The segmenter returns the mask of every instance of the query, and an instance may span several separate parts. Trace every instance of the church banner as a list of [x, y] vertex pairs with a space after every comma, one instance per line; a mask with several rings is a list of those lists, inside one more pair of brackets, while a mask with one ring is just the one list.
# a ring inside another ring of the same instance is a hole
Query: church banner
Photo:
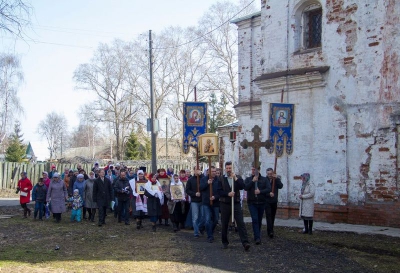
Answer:
[[201, 102], [184, 102], [183, 105], [183, 151], [185, 154], [189, 153], [191, 147], [198, 148], [198, 136], [199, 136], [207, 132], [207, 103]]
[[287, 155], [292, 154], [293, 150], [293, 139], [294, 109], [294, 104], [270, 103], [270, 116], [269, 139], [273, 145], [268, 151], [271, 155], [274, 151], [277, 157], [281, 157], [285, 151]]

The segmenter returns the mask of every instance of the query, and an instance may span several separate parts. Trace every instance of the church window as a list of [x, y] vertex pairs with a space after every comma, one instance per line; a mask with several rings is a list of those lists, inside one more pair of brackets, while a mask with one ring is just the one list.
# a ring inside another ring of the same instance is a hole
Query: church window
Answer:
[[322, 10], [320, 7], [319, 9], [315, 9], [308, 11], [304, 13], [304, 28], [303, 26], [304, 34], [304, 47], [307, 49], [321, 47], [322, 25]]

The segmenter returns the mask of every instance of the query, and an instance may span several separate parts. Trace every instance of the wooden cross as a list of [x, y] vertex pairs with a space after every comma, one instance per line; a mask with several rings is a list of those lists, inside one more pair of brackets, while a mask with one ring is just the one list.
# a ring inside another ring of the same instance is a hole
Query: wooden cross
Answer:
[[254, 150], [254, 161], [253, 163], [255, 168], [256, 168], [260, 167], [259, 158], [259, 150], [261, 147], [265, 147], [267, 149], [271, 148], [272, 144], [270, 140], [267, 140], [263, 142], [260, 141], [261, 128], [257, 125], [253, 127], [251, 131], [253, 132], [254, 136], [252, 143], [245, 139], [239, 144], [245, 149], [249, 148], [247, 147], [252, 147]]

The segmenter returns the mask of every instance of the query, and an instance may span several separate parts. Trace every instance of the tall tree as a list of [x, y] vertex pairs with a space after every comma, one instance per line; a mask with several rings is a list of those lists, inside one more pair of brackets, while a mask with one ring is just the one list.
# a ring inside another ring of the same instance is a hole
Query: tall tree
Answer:
[[227, 124], [231, 123], [235, 120], [235, 116], [233, 112], [233, 110], [228, 109], [228, 102], [224, 94], [221, 94], [220, 99], [221, 100], [218, 100], [216, 94], [214, 93], [210, 95], [210, 98], [208, 110], [208, 117], [209, 121], [208, 125], [209, 127], [207, 132], [214, 133], [217, 131], [218, 127]]
[[102, 122], [111, 124], [114, 131], [116, 142], [116, 156], [118, 160], [122, 159], [124, 146], [124, 137], [128, 137], [128, 133], [132, 128], [137, 113], [140, 108], [129, 91], [133, 92], [129, 87], [127, 80], [129, 71], [129, 51], [125, 42], [118, 40], [109, 45], [101, 43], [90, 62], [86, 64], [81, 64], [74, 73], [74, 78], [77, 88], [83, 90], [87, 90], [95, 93], [96, 99], [88, 105], [92, 112], [97, 122]]
[[14, 120], [18, 115], [24, 113], [18, 95], [19, 88], [24, 79], [19, 58], [13, 55], [9, 54], [0, 54], [0, 143], [4, 140], [6, 136], [11, 130]]
[[63, 114], [58, 114], [54, 112], [47, 114], [45, 119], [40, 122], [38, 126], [37, 131], [41, 138], [46, 138], [50, 155], [50, 160], [57, 159], [57, 153], [63, 145], [63, 138], [64, 140], [68, 139], [67, 124], [67, 120]]
[[200, 20], [197, 34], [208, 47], [208, 54], [213, 57], [213, 66], [208, 70], [207, 75], [206, 89], [213, 90], [218, 90], [223, 93], [231, 106], [238, 103], [238, 50], [237, 45], [238, 41], [237, 28], [228, 22], [234, 18], [244, 16], [255, 11], [255, 6], [240, 0], [238, 5], [228, 1], [220, 1], [210, 7]]
[[30, 24], [30, 18], [32, 11], [32, 7], [27, 1], [19, 0], [0, 0], [0, 30], [4, 32], [9, 33], [21, 37], [23, 32], [23, 28]]
[[13, 162], [22, 162], [26, 154], [26, 145], [23, 144], [23, 138], [22, 140], [23, 135], [21, 132], [20, 123], [17, 121], [14, 126], [14, 131], [12, 135], [10, 136], [9, 145], [6, 151], [6, 158], [5, 156], [6, 161]]
[[126, 159], [130, 160], [141, 159], [140, 157], [139, 159], [141, 145], [138, 139], [138, 138], [134, 132], [132, 132], [129, 137], [126, 143], [125, 148], [126, 146], [125, 153]]

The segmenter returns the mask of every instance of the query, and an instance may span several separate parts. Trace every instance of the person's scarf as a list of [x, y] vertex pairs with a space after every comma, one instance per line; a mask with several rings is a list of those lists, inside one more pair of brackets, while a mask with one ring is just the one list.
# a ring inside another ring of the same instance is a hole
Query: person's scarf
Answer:
[[[161, 184], [156, 180], [157, 181], [153, 184], [150, 180], [145, 184], [145, 189], [150, 195], [155, 196], [157, 194], [158, 197], [160, 201], [161, 206], [164, 202], [164, 195], [161, 188]], [[157, 186], [157, 190], [151, 187], [155, 185]]]
[[307, 185], [309, 185], [310, 178], [310, 174], [308, 173], [304, 173], [300, 176], [303, 178], [303, 181], [301, 189], [301, 194], [304, 194], [305, 189]]
[[[147, 198], [144, 194], [143, 197], [143, 202], [141, 196], [136, 191], [136, 181], [139, 181], [138, 178], [134, 178], [129, 181], [132, 191], [133, 196], [137, 197], [136, 198], [135, 204], [136, 206], [136, 211], [142, 211], [146, 213], [147, 211]], [[138, 171], [137, 177], [139, 177], [139, 173]]]

